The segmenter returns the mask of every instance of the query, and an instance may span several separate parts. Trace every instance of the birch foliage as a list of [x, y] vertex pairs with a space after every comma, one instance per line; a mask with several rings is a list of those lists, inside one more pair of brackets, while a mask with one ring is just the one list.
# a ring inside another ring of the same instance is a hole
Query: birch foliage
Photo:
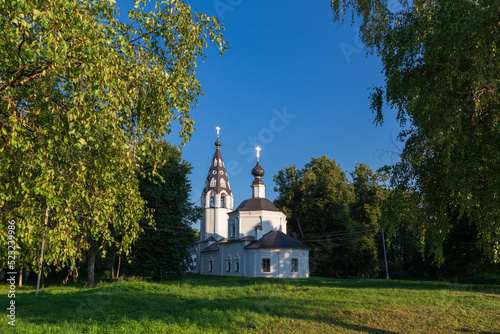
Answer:
[[[211, 40], [223, 52], [226, 48], [217, 19], [191, 11], [189, 6], [178, 0], [152, 2], [137, 1], [135, 8], [128, 13], [128, 21], [120, 18], [114, 0], [58, 0], [44, 1], [28, 0], [6, 1], [0, 3], [0, 155], [0, 229], [5, 232], [8, 220], [15, 219], [18, 255], [28, 266], [36, 267], [36, 259], [29, 253], [40, 248], [45, 209], [49, 207], [45, 262], [58, 268], [81, 260], [92, 243], [100, 245], [119, 243], [120, 252], [127, 254], [139, 231], [138, 220], [144, 216], [144, 203], [139, 194], [136, 172], [143, 159], [156, 168], [161, 166], [161, 148], [154, 143], [170, 133], [174, 123], [178, 123], [183, 143], [189, 141], [194, 123], [191, 113], [202, 90], [194, 72], [198, 61], [204, 59], [204, 49]], [[112, 237], [119, 231], [119, 241]], [[3, 232], [0, 238], [2, 244], [6, 236]]]
[[383, 0], [333, 0], [331, 4], [335, 21], [343, 22], [347, 13], [360, 17], [362, 21], [360, 32], [368, 51], [381, 57], [386, 79], [384, 86], [375, 88], [371, 97], [376, 124], [382, 124], [384, 102], [397, 111], [397, 117], [403, 128], [399, 136], [404, 145], [400, 162], [393, 167], [393, 184], [422, 197], [422, 208], [427, 218], [419, 223], [423, 241], [427, 244], [438, 262], [443, 260], [443, 243], [452, 228], [464, 224], [473, 225], [477, 231], [475, 243], [482, 253], [482, 260], [490, 263], [500, 261], [500, 154], [500, 102], [499, 98], [500, 64], [499, 48], [500, 40], [500, 3], [493, 0], [401, 0], [388, 2]]

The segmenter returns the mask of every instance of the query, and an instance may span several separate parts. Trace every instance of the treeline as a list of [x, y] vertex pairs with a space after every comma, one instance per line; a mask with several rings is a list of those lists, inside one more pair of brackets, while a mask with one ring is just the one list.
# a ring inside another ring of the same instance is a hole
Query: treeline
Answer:
[[357, 164], [349, 175], [335, 161], [324, 156], [313, 159], [300, 170], [295, 166], [284, 168], [274, 176], [275, 189], [279, 194], [274, 204], [287, 215], [289, 235], [295, 235], [310, 248], [310, 269], [312, 275], [335, 277], [385, 277], [382, 230], [385, 234], [389, 272], [391, 278], [430, 278], [457, 279], [463, 281], [498, 281], [499, 268], [497, 264], [489, 262], [477, 244], [478, 232], [473, 221], [456, 217], [442, 245], [443, 257], [438, 257], [432, 250], [438, 238], [427, 238], [427, 228], [436, 218], [426, 214], [429, 205], [417, 192], [390, 186], [391, 175], [389, 169], [374, 171], [365, 164]]

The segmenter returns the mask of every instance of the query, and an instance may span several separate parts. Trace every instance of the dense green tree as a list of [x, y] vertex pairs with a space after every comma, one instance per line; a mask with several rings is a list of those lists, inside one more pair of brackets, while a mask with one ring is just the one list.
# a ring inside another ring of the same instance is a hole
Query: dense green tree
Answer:
[[420, 238], [428, 245], [424, 248], [433, 254], [436, 263], [444, 263], [443, 245], [455, 225], [470, 226], [468, 237], [479, 251], [475, 261], [500, 262], [500, 166], [499, 162], [500, 132], [499, 84], [500, 62], [498, 47], [500, 40], [500, 2], [492, 0], [399, 0], [400, 10], [390, 10], [386, 0], [331, 0], [335, 21], [343, 21], [343, 16], [351, 8], [353, 21], [357, 14], [362, 20], [360, 35], [369, 51], [381, 57], [386, 79], [385, 87], [376, 87], [372, 97], [372, 107], [376, 115], [376, 122], [381, 124], [383, 120], [382, 107], [385, 98], [389, 106], [397, 110], [398, 119], [404, 128], [399, 137], [405, 143], [400, 162], [393, 167], [393, 184], [421, 195], [425, 219], [419, 221]]
[[372, 171], [368, 166], [361, 164], [356, 166], [356, 170], [353, 174], [354, 183], [350, 182], [345, 173], [335, 161], [324, 156], [319, 158], [314, 158], [300, 170], [293, 166], [280, 171], [273, 177], [276, 184], [275, 189], [279, 194], [274, 203], [287, 215], [289, 234], [295, 233], [304, 243], [310, 247], [310, 266], [312, 274], [334, 276], [369, 275], [376, 274], [378, 267], [377, 249], [374, 237], [378, 230], [378, 219], [380, 215], [380, 201], [382, 197], [382, 189], [378, 182], [380, 175]]
[[380, 225], [385, 231], [387, 246], [387, 256], [389, 264], [389, 270], [391, 278], [406, 278], [411, 277], [415, 278], [426, 277], [428, 278], [434, 275], [434, 268], [424, 255], [426, 243], [421, 239], [420, 222], [427, 219], [424, 215], [424, 210], [421, 209], [422, 205], [421, 196], [413, 191], [404, 191], [396, 189], [390, 191], [382, 203], [381, 208], [381, 212]]
[[362, 163], [356, 164], [355, 169], [351, 174], [353, 182], [354, 200], [350, 207], [350, 214], [355, 226], [356, 230], [364, 231], [353, 245], [356, 247], [351, 259], [356, 256], [357, 260], [353, 261], [359, 267], [358, 272], [368, 275], [373, 275], [377, 273], [379, 269], [379, 263], [378, 248], [376, 243], [379, 239], [378, 236], [382, 203], [386, 196], [387, 192], [383, 185], [384, 179], [384, 175], [374, 171], [367, 165]]
[[[152, 12], [145, 11], [145, 1], [136, 1], [136, 8], [128, 12], [129, 23], [120, 22], [114, 0], [57, 0], [48, 2], [23, 0], [0, 2], [0, 132], [0, 229], [5, 230], [7, 221], [16, 219], [18, 246], [39, 252], [42, 239], [46, 240], [45, 262], [55, 268], [77, 263], [87, 257], [89, 266], [89, 285], [93, 285], [93, 262], [99, 248], [104, 255], [106, 245], [114, 245], [120, 253], [127, 254], [139, 232], [138, 220], [143, 216], [144, 203], [141, 198], [136, 173], [140, 164], [145, 162], [153, 166], [152, 172], [161, 167], [161, 150], [154, 142], [170, 133], [172, 122], [179, 121], [180, 135], [187, 142], [194, 127], [189, 111], [196, 106], [196, 98], [201, 92], [199, 83], [195, 76], [195, 67], [210, 39], [222, 50], [226, 49], [217, 19], [193, 12], [187, 4], [177, 0], [155, 2]], [[39, 267], [39, 257], [27, 258], [28, 252], [19, 248], [19, 256], [30, 270]], [[4, 243], [7, 234], [1, 233], [0, 242]], [[0, 260], [5, 264], [6, 256], [2, 253]]]
[[[325, 156], [318, 158], [313, 158], [302, 170], [298, 170], [295, 165], [291, 167], [287, 167], [272, 178], [276, 184], [275, 190], [280, 194], [275, 202], [289, 218], [289, 225], [292, 231], [299, 233], [302, 237], [306, 234], [328, 228], [343, 228], [349, 219], [349, 205], [352, 200], [352, 188], [345, 173], [335, 161]], [[302, 223], [301, 218], [306, 219], [307, 223]], [[329, 217], [327, 221], [322, 218]]]
[[[139, 238], [133, 251], [133, 269], [136, 274], [144, 276], [151, 276], [157, 279], [168, 279], [177, 278], [185, 272], [190, 259], [190, 255], [187, 250], [194, 245], [196, 238], [195, 231], [189, 226], [201, 217], [201, 209], [188, 201], [191, 187], [188, 177], [192, 168], [189, 163], [183, 160], [180, 151], [175, 147], [165, 142], [161, 142], [163, 149], [163, 157], [164, 165], [158, 171], [158, 177], [145, 177], [140, 179], [139, 187], [142, 197], [147, 203], [147, 207], [153, 210], [154, 228], [145, 224], [141, 224], [144, 232]], [[145, 165], [146, 170], [154, 167]]]

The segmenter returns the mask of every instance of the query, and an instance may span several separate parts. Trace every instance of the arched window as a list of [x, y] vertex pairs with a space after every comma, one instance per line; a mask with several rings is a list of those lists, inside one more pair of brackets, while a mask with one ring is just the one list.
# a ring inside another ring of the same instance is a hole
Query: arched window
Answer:
[[234, 270], [235, 272], [239, 272], [240, 270], [240, 260], [238, 255], [237, 254], [234, 260]]
[[214, 178], [212, 178], [210, 183], [210, 187], [215, 187], [216, 185], [216, 179]]
[[231, 258], [229, 255], [226, 259], [226, 272], [231, 272]]
[[236, 236], [236, 221], [233, 217], [230, 221], [229, 225], [229, 229], [230, 237], [235, 238]]
[[226, 182], [223, 178], [222, 180], [221, 178], [220, 183], [221, 188], [226, 188]]
[[218, 159], [214, 158], [213, 166], [216, 167], [217, 167], [217, 160]]
[[213, 192], [210, 196], [210, 207], [215, 207], [215, 198]]
[[213, 272], [213, 258], [210, 258], [208, 264], [208, 272]]
[[225, 207], [225, 195], [223, 194], [221, 194], [220, 201], [220, 207], [223, 208]]

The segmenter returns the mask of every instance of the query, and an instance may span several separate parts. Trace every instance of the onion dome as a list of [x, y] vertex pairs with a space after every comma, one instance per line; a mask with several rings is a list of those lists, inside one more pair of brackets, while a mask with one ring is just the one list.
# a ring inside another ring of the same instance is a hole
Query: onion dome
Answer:
[[252, 169], [251, 174], [256, 178], [262, 178], [263, 175], [264, 177], [265, 172], [261, 166], [260, 165], [258, 160], [256, 166]]
[[[263, 181], [262, 182], [262, 177], [265, 173], [263, 168], [260, 166], [259, 161], [261, 147], [256, 147], [257, 155], [257, 161], [256, 166], [252, 169], [251, 173], [254, 177], [255, 178], [253, 182], [252, 187], [261, 185], [265, 187]], [[256, 194], [255, 192], [254, 195]], [[265, 196], [260, 196], [263, 197]]]

